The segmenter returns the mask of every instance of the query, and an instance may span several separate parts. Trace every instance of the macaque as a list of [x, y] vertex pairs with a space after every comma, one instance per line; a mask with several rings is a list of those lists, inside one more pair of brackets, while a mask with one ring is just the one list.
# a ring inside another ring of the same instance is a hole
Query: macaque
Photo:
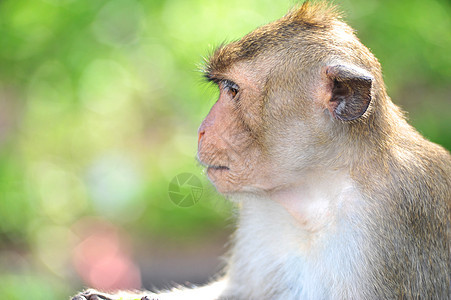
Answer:
[[450, 299], [451, 265], [450, 256], [451, 156], [445, 149], [425, 139], [407, 123], [402, 112], [387, 96], [379, 62], [355, 35], [353, 29], [344, 23], [334, 7], [323, 3], [305, 3], [276, 21], [256, 29], [239, 40], [218, 48], [206, 63], [204, 76], [220, 88], [219, 98], [199, 128], [198, 159], [206, 168], [207, 175], [218, 191], [237, 204], [239, 218], [226, 269], [210, 284], [203, 287], [186, 287], [158, 293], [147, 292], [108, 294], [90, 290], [81, 293], [73, 299], [320, 299]]

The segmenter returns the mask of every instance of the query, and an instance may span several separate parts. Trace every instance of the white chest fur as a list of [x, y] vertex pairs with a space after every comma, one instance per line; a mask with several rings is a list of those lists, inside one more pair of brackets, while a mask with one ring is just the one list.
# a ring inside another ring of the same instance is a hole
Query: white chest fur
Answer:
[[341, 174], [332, 174], [332, 176], [311, 177], [295, 187], [266, 196], [246, 196], [241, 199], [240, 227], [237, 231], [232, 262], [229, 273], [232, 280], [229, 290], [247, 299], [340, 299], [360, 298], [359, 282], [363, 279], [365, 267], [362, 258], [362, 232], [359, 228], [358, 210], [362, 207], [362, 201], [349, 178]]

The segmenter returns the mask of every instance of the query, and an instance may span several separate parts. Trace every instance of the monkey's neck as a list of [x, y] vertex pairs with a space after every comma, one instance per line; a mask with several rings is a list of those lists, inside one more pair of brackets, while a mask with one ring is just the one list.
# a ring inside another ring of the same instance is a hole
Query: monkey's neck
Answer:
[[[235, 236], [235, 243], [229, 271], [231, 278], [235, 278], [235, 286], [240, 284], [255, 285], [256, 290], [260, 289], [267, 295], [278, 295], [272, 299], [279, 299], [281, 294], [287, 293], [295, 287], [310, 286], [310, 291], [318, 291], [316, 295], [285, 295], [290, 299], [312, 298], [317, 299], [328, 298], [327, 286], [340, 285], [345, 287], [356, 283], [359, 279], [355, 277], [355, 264], [360, 261], [360, 251], [355, 242], [360, 235], [358, 227], [359, 221], [356, 212], [362, 201], [348, 174], [340, 171], [328, 172], [312, 172], [300, 179], [295, 184], [266, 196], [252, 195], [241, 197], [240, 224]], [[276, 290], [263, 290], [275, 288], [266, 280], [273, 277], [275, 281], [279, 280], [284, 283]], [[335, 257], [346, 257], [338, 262]], [[304, 290], [297, 288], [298, 292]]]
[[291, 215], [294, 225], [301, 231], [312, 234], [320, 233], [340, 221], [350, 213], [355, 207], [357, 201], [360, 197], [349, 174], [343, 170], [338, 171], [318, 170], [306, 172], [295, 182], [273, 192], [268, 196], [271, 200], [279, 204]]

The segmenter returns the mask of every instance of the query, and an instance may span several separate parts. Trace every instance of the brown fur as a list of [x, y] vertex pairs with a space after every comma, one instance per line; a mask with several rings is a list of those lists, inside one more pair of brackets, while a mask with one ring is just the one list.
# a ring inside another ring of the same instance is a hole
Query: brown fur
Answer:
[[224, 72], [229, 67], [239, 61], [246, 60], [251, 60], [263, 52], [270, 51], [272, 52], [279, 47], [286, 47], [286, 43], [291, 43], [300, 33], [306, 30], [319, 31], [323, 31], [331, 28], [331, 24], [341, 17], [335, 7], [324, 3], [313, 5], [309, 2], [305, 2], [300, 8], [292, 11], [276, 22], [263, 26], [255, 30], [236, 42], [220, 46], [210, 58], [207, 62], [205, 69], [206, 77], [209, 78], [220, 72]]

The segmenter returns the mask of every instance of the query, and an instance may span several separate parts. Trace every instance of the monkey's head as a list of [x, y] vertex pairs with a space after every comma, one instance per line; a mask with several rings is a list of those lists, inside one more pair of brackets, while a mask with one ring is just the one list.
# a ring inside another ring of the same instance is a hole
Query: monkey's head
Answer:
[[342, 22], [332, 6], [304, 3], [301, 7], [274, 22], [259, 28], [235, 42], [219, 47], [209, 59], [205, 69], [205, 77], [218, 85], [220, 92], [219, 98], [199, 128], [198, 160], [207, 167], [207, 175], [219, 191], [224, 193], [270, 191], [293, 183], [305, 170], [322, 166], [337, 167], [344, 165], [351, 159], [352, 153], [343, 153], [342, 149], [352, 149], [349, 145], [359, 142], [366, 137], [363, 128], [375, 127], [379, 106], [378, 102], [385, 92], [380, 73], [380, 65], [367, 48], [360, 43], [349, 26]]

